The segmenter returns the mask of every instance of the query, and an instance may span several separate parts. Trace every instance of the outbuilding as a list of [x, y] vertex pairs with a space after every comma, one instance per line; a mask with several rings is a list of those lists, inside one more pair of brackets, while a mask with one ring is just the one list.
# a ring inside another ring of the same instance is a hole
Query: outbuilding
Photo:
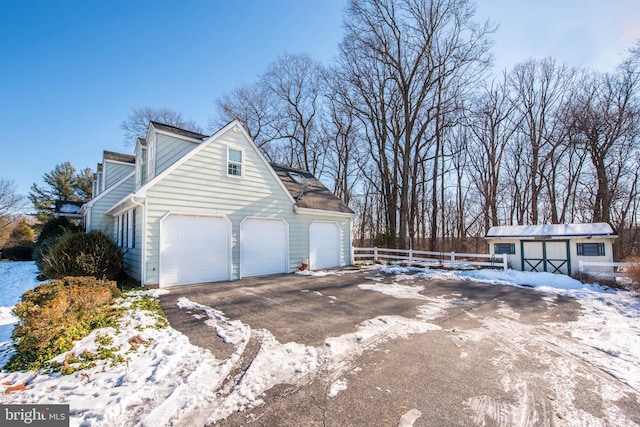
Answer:
[[510, 267], [515, 270], [557, 273], [573, 275], [578, 271], [580, 261], [613, 262], [613, 242], [618, 236], [616, 231], [609, 223], [586, 223], [582, 224], [556, 224], [513, 226], [497, 226], [490, 228], [485, 237], [489, 244], [490, 254], [507, 254]]

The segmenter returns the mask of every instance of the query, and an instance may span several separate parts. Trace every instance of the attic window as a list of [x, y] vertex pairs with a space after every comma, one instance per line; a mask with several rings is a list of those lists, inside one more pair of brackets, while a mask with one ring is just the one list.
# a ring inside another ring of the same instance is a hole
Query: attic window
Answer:
[[302, 185], [306, 184], [306, 180], [304, 177], [297, 173], [293, 172], [288, 172], [289, 177], [295, 182]]
[[229, 147], [228, 150], [228, 163], [227, 176], [243, 177], [243, 151]]

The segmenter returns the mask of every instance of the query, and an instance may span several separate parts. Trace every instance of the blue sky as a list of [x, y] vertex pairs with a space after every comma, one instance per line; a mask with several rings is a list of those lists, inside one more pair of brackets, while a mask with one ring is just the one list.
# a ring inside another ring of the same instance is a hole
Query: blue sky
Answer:
[[[287, 0], [230, 2], [213, 0], [153, 1], [142, 0], [60, 1], [13, 0], [0, 3], [0, 177], [14, 179], [21, 194], [27, 194], [32, 183], [42, 184], [42, 175], [64, 161], [70, 161], [76, 168], [95, 167], [104, 150], [130, 152], [124, 145], [120, 124], [134, 107], [167, 107], [182, 113], [184, 118], [196, 121], [205, 129], [216, 99], [239, 85], [252, 82], [275, 58], [284, 53], [307, 53], [327, 65], [337, 53], [337, 45], [341, 38], [344, 0]], [[640, 1], [636, 0], [479, 0], [477, 18], [499, 24], [493, 51], [497, 72], [529, 58], [553, 57], [570, 65], [612, 71], [634, 39], [640, 36]]]

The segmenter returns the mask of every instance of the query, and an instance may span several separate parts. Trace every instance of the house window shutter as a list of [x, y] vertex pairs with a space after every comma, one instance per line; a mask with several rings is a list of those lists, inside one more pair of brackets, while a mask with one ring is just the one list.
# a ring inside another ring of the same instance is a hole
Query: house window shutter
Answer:
[[131, 210], [127, 212], [127, 245], [128, 248], [133, 248], [134, 240], [133, 241], [134, 235], [134, 210]]

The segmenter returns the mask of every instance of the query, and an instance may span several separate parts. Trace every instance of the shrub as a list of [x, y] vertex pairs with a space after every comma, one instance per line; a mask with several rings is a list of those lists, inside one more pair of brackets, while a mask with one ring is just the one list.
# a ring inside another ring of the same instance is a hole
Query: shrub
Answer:
[[8, 243], [12, 246], [34, 246], [34, 233], [32, 229], [24, 219], [16, 224], [10, 233]]
[[77, 225], [72, 223], [65, 217], [56, 217], [46, 222], [43, 226], [41, 230], [36, 241], [37, 246], [42, 244], [46, 240], [51, 237], [59, 236], [59, 237], [68, 232], [75, 233], [83, 230]]
[[44, 260], [46, 256], [50, 251], [58, 242], [64, 234], [62, 235], [52, 236], [46, 239], [37, 245], [33, 249], [33, 258], [41, 273], [44, 269]]
[[21, 303], [17, 304], [12, 312], [21, 320], [14, 328], [12, 336], [15, 342], [16, 353], [5, 367], [9, 370], [36, 369], [43, 367], [45, 362], [59, 354], [71, 349], [74, 341], [82, 338], [87, 335], [94, 329], [107, 326], [114, 326], [117, 312], [112, 306], [115, 297], [120, 296], [115, 282], [99, 280], [92, 277], [66, 277], [61, 280], [55, 280], [40, 285], [22, 295]]
[[631, 266], [626, 268], [625, 274], [631, 281], [631, 286], [636, 293], [640, 295], [640, 259], [637, 258], [633, 258], [626, 261], [634, 264]]
[[31, 261], [33, 258], [33, 246], [13, 246], [13, 247], [2, 248], [2, 257], [8, 259], [12, 261]]
[[67, 276], [92, 276], [99, 279], [115, 279], [122, 270], [122, 255], [120, 250], [110, 237], [98, 230], [87, 233], [68, 233], [63, 235], [42, 258], [42, 272], [49, 278], [61, 278]]

